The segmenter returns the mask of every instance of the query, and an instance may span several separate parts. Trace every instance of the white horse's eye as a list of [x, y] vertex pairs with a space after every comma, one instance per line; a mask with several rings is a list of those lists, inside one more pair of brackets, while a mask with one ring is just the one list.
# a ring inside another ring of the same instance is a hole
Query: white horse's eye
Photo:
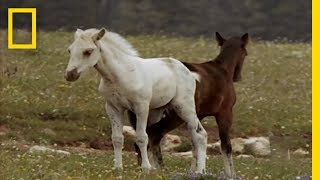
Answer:
[[83, 55], [86, 56], [90, 56], [92, 54], [93, 50], [94, 49], [88, 49], [84, 51], [83, 50]]
[[67, 49], [67, 50], [70, 55], [70, 49]]

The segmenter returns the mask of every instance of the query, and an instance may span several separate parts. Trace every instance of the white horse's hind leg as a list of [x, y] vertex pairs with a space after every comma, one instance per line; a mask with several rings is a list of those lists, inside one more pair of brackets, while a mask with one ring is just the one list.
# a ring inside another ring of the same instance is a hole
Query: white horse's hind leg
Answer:
[[196, 155], [197, 161], [197, 171], [204, 174], [206, 166], [206, 161], [207, 153], [206, 155], [207, 145], [207, 133], [201, 124], [198, 118], [197, 117], [198, 124], [198, 128], [197, 126], [196, 132], [192, 131], [194, 135], [193, 134], [193, 139], [196, 139], [197, 141], [196, 145], [198, 145], [198, 148], [196, 148], [195, 152], [197, 156]]
[[205, 130], [202, 126], [197, 116], [195, 111], [194, 98], [190, 95], [190, 99], [183, 98], [183, 101], [178, 101], [180, 100], [176, 99], [172, 102], [173, 107], [176, 112], [181, 118], [183, 120], [187, 123], [188, 129], [192, 136], [192, 139], [195, 150], [192, 152], [197, 153], [197, 154], [193, 156], [197, 158], [196, 168], [196, 172], [201, 173], [205, 171], [206, 160], [207, 138], [207, 134]]
[[113, 106], [109, 105], [106, 104], [106, 110], [111, 123], [112, 129], [112, 141], [114, 149], [114, 167], [122, 169], [122, 150], [124, 141], [123, 130], [123, 125], [122, 120], [123, 112], [122, 110], [120, 111], [114, 108]]
[[197, 153], [198, 153], [195, 147], [193, 145], [192, 150], [192, 155], [193, 155], [191, 164], [190, 171], [194, 172], [195, 171], [197, 170]]
[[148, 157], [147, 148], [148, 140], [148, 136], [146, 132], [147, 122], [148, 121], [149, 105], [147, 104], [143, 105], [143, 103], [140, 103], [139, 109], [138, 107], [135, 112], [137, 118], [136, 129], [136, 143], [140, 149], [142, 161], [141, 166], [141, 168], [147, 170], [151, 169], [151, 166]]

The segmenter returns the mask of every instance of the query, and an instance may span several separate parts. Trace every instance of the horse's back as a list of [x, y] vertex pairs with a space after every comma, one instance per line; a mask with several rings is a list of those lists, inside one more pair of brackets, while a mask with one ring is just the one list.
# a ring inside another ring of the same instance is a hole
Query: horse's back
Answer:
[[197, 102], [196, 107], [197, 105], [197, 110], [200, 116], [205, 115], [203, 116], [213, 115], [217, 112], [227, 103], [233, 104], [235, 99], [234, 89], [233, 86], [233, 82], [227, 80], [227, 73], [213, 62], [207, 62], [198, 64], [192, 63], [183, 63], [191, 72], [197, 73], [200, 77], [200, 81], [197, 85], [197, 89], [195, 97]]
[[204, 76], [209, 78], [209, 82], [210, 80], [217, 81], [226, 81], [227, 76], [227, 72], [216, 65], [213, 61], [209, 61], [209, 62], [200, 63], [200, 64], [193, 63], [181, 62], [192, 72], [193, 72], [197, 73], [203, 77], [205, 77]]
[[147, 71], [153, 75], [164, 76], [170, 77], [170, 75], [172, 79], [170, 79], [171, 81], [176, 80], [178, 80], [182, 78], [185, 80], [187, 80], [184, 78], [188, 78], [192, 77], [190, 72], [188, 68], [185, 67], [183, 63], [176, 59], [168, 57], [169, 58], [155, 58], [145, 59], [145, 61], [143, 61], [144, 66], [146, 67]]
[[141, 61], [145, 74], [146, 81], [150, 84], [152, 92], [152, 97], [150, 103], [150, 108], [153, 109], [158, 108], [164, 106], [169, 103], [176, 94], [176, 89], [178, 82], [177, 84], [175, 73], [165, 64], [160, 60], [162, 58], [154, 58], [150, 59], [145, 59]]
[[175, 59], [171, 58], [154, 58], [152, 59], [147, 59], [144, 61], [144, 65], [148, 73], [149, 78], [152, 80], [153, 84], [152, 83], [153, 89], [153, 95], [151, 103], [151, 107], [156, 108], [156, 105], [169, 103], [177, 94], [181, 93], [181, 89], [190, 89], [195, 88], [195, 82], [194, 78], [189, 70], [179, 61]]

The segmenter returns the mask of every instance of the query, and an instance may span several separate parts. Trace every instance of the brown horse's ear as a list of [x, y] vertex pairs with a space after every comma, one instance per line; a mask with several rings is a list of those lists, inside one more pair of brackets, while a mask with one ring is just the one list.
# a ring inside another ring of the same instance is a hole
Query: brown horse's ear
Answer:
[[241, 36], [241, 39], [243, 43], [243, 47], [244, 47], [248, 44], [249, 38], [248, 32], [247, 34], [246, 32], [245, 34]]
[[220, 45], [221, 47], [226, 40], [217, 32], [216, 33], [216, 39], [218, 43], [219, 47]]

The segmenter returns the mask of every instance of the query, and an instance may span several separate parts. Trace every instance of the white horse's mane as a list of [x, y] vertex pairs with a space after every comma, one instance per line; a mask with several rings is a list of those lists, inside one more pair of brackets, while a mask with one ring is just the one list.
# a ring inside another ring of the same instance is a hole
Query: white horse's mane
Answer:
[[[123, 52], [131, 56], [139, 56], [138, 52], [132, 46], [128, 41], [118, 34], [114, 32], [106, 31], [106, 32], [102, 39], [100, 40], [107, 42], [107, 43], [111, 43]], [[88, 29], [84, 31], [83, 30], [83, 34], [91, 37], [94, 34], [99, 32], [101, 30], [96, 29], [92, 28], [94, 29]]]

